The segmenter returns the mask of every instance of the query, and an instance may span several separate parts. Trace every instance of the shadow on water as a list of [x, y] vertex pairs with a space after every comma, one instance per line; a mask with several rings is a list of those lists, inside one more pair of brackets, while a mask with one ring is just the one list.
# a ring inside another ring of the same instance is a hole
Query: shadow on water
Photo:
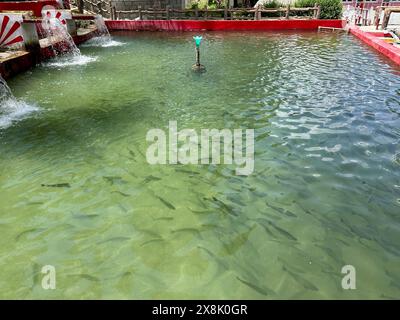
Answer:
[[83, 147], [92, 144], [100, 135], [104, 137], [104, 142], [106, 142], [108, 134], [113, 137], [122, 135], [128, 128], [133, 128], [145, 118], [147, 114], [152, 114], [152, 103], [148, 100], [141, 100], [115, 108], [110, 109], [90, 108], [75, 108], [54, 113], [50, 111], [48, 115], [34, 117], [21, 121], [10, 127], [0, 132], [0, 142], [3, 146], [8, 145], [13, 146], [6, 149], [8, 153], [16, 153], [29, 147], [31, 151], [40, 150], [47, 147], [52, 149], [45, 152], [65, 154], [67, 150], [81, 146]]

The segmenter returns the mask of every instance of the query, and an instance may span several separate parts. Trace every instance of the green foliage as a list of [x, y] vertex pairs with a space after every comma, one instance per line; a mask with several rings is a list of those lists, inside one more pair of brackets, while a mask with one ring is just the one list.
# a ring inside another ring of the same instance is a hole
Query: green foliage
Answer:
[[276, 0], [271, 0], [269, 1], [264, 3], [264, 8], [267, 9], [273, 9], [278, 8], [283, 6], [283, 4]]
[[[284, 4], [277, 0], [269, 0], [269, 1], [264, 3], [263, 5], [264, 9], [277, 9], [285, 6]], [[268, 13], [263, 13], [263, 17], [279, 17], [283, 14], [279, 12], [266, 12]]]
[[295, 7], [314, 7], [315, 4], [320, 5], [321, 9], [320, 16], [321, 19], [340, 19], [342, 16], [343, 7], [342, 0], [297, 0], [295, 3]]
[[224, 8], [226, 4], [225, 1], [221, 0], [208, 0], [208, 8], [211, 9], [217, 9]]
[[297, 0], [295, 3], [295, 7], [299, 8], [308, 7], [314, 7], [314, 6], [317, 2], [319, 0]]
[[200, 8], [199, 7], [199, 3], [197, 2], [193, 2], [189, 4], [189, 8], [193, 10], [196, 9]]
[[228, 1], [230, 0], [191, 0], [189, 4], [188, 3], [187, 8], [194, 10], [195, 9], [205, 9], [207, 8], [212, 10], [213, 9], [218, 9], [227, 7]]
[[193, 10], [196, 9], [203, 9], [207, 7], [208, 3], [208, 1], [206, 0], [191, 0], [189, 4], [188, 3], [187, 8], [189, 8]]

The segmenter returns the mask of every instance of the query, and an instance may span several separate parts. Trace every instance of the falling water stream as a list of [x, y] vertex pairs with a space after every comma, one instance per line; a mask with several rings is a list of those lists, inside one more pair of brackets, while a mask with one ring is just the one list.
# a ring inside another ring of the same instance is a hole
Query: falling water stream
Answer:
[[114, 40], [110, 34], [108, 29], [102, 16], [100, 15], [96, 15], [94, 22], [97, 28], [97, 35], [96, 37], [91, 39], [84, 44], [83, 47], [95, 46], [98, 47], [111, 47], [120, 46], [124, 45], [124, 43], [119, 41]]
[[101, 15], [96, 15], [95, 19], [94, 21], [97, 28], [98, 34], [101, 36], [111, 38], [111, 36], [103, 18]]
[[53, 51], [54, 56], [60, 56], [66, 54], [79, 55], [81, 54], [72, 37], [68, 32], [66, 26], [62, 24], [60, 20], [56, 18], [47, 18], [43, 20], [41, 32], [42, 31], [44, 38], [47, 38], [52, 51]]
[[69, 33], [66, 26], [58, 19], [54, 18], [45, 18], [41, 29], [42, 37], [47, 39], [50, 48], [53, 52], [53, 59], [45, 63], [46, 66], [53, 67], [77, 66], [86, 64], [95, 61], [97, 57], [82, 55], [80, 50], [76, 45], [72, 37]]
[[13, 95], [5, 80], [0, 76], [0, 129], [4, 129], [10, 126], [14, 121], [22, 119], [31, 113], [38, 110], [36, 106], [28, 104], [21, 100], [17, 100]]

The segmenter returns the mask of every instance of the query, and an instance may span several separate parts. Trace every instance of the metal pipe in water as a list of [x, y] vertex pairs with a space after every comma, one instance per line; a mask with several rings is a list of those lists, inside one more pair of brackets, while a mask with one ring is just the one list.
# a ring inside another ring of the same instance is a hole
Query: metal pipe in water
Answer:
[[200, 63], [200, 46], [202, 38], [201, 36], [196, 36], [192, 38], [195, 40], [196, 56], [196, 61], [195, 65], [192, 66], [192, 69], [195, 71], [205, 71], [205, 67]]
[[200, 64], [200, 52], [199, 47], [196, 46], [196, 66], [198, 66], [199, 68]]

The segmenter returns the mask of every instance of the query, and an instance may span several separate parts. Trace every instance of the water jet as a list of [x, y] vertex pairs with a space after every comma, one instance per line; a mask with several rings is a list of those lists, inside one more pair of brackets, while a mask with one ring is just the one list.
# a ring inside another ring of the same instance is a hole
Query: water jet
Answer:
[[28, 114], [39, 109], [34, 106], [28, 104], [15, 98], [5, 80], [0, 76], [0, 130], [9, 127], [14, 121], [19, 120], [23, 118]]
[[43, 34], [43, 39], [41, 41], [44, 46], [51, 48], [54, 57], [65, 54], [70, 53], [75, 56], [80, 56], [80, 51], [77, 47], [72, 37], [68, 31], [67, 24], [68, 19], [72, 17], [70, 12], [62, 12], [51, 7], [45, 6], [42, 11], [42, 25], [41, 31]]

